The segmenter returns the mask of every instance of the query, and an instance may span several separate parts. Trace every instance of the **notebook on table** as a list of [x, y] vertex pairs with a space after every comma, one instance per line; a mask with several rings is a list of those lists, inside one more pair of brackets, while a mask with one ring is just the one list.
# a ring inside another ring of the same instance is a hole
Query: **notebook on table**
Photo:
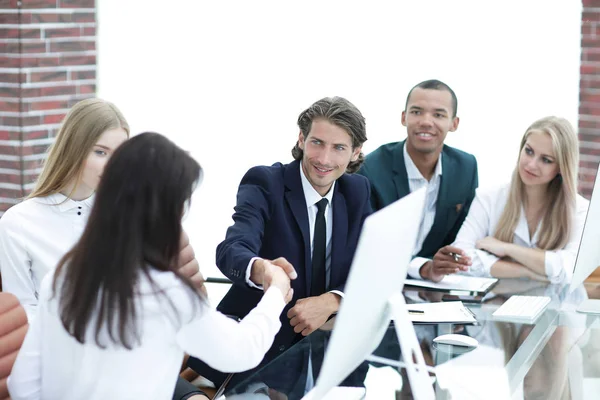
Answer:
[[422, 288], [430, 290], [447, 292], [453, 294], [469, 294], [474, 296], [478, 295], [482, 296], [488, 293], [497, 283], [499, 279], [493, 278], [485, 278], [456, 275], [447, 275], [439, 282], [435, 282], [417, 279], [405, 279], [405, 286]]
[[477, 323], [475, 316], [460, 300], [453, 302], [422, 303], [414, 304], [407, 304], [408, 313], [413, 324], [436, 324], [440, 323], [463, 324], [473, 324]]

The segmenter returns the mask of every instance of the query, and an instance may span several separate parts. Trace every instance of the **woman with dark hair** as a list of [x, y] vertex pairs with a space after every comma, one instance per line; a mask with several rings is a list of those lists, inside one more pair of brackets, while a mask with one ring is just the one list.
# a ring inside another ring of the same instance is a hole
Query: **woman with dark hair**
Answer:
[[[24, 201], [11, 207], [0, 219], [0, 258], [1, 290], [14, 294], [25, 309], [30, 323], [35, 314], [41, 282], [46, 274], [54, 270], [60, 260], [73, 246], [81, 236], [93, 205], [96, 191], [106, 164], [116, 149], [129, 138], [130, 129], [127, 121], [121, 112], [113, 103], [97, 98], [89, 98], [76, 103], [65, 116], [43, 163], [43, 167], [33, 190]], [[180, 272], [191, 279], [197, 286], [202, 288], [203, 278], [187, 235], [182, 232], [180, 258]]]
[[203, 360], [214, 368], [227, 372], [243, 371], [258, 365], [280, 327], [279, 315], [292, 296], [289, 278], [282, 269], [273, 266], [264, 276], [265, 295], [253, 311], [239, 323], [213, 310], [202, 295], [176, 268], [182, 230], [181, 220], [194, 188], [201, 178], [202, 168], [187, 153], [159, 134], [145, 132], [122, 144], [107, 163], [87, 225], [78, 243], [61, 261], [55, 272], [47, 275], [42, 282], [37, 313], [14, 365], [8, 384], [12, 399], [97, 399], [136, 398], [171, 399], [184, 351]]

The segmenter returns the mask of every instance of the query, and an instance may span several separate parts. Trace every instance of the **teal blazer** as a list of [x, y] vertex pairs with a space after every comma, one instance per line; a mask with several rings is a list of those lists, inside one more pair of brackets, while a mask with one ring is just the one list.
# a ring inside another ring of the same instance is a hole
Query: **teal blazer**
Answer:
[[[440, 248], [453, 242], [467, 214], [474, 197], [478, 182], [477, 162], [474, 156], [444, 144], [442, 152], [442, 173], [436, 208], [436, 214], [431, 230], [425, 239], [421, 250], [416, 256], [431, 258]], [[407, 172], [405, 167], [403, 149], [405, 141], [384, 144], [367, 155], [365, 161], [358, 172], [369, 179], [371, 186], [371, 205], [374, 211], [381, 209], [410, 193]]]

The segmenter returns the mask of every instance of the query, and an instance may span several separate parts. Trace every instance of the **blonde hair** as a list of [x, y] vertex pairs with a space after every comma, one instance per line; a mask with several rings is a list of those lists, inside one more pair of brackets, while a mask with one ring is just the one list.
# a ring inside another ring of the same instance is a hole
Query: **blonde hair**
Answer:
[[[576, 204], [579, 157], [579, 148], [577, 136], [572, 126], [566, 119], [550, 116], [541, 119], [533, 123], [526, 131], [522, 139], [519, 151], [519, 160], [527, 139], [533, 131], [542, 131], [551, 137], [553, 149], [558, 163], [559, 173], [548, 185], [547, 192], [547, 207], [542, 218], [539, 239], [537, 244], [538, 248], [545, 250], [553, 250], [563, 248], [568, 241], [573, 227], [573, 219]], [[525, 200], [524, 185], [519, 173], [517, 160], [517, 166], [513, 172], [508, 200], [504, 209], [494, 236], [501, 241], [513, 243], [515, 231], [521, 212], [521, 206]]]
[[90, 98], [79, 102], [72, 107], [64, 119], [55, 140], [48, 150], [48, 155], [33, 191], [29, 194], [28, 198], [40, 197], [58, 193], [75, 180], [74, 191], [79, 183], [85, 161], [102, 134], [108, 130], [123, 128], [129, 137], [129, 126], [123, 115], [116, 106], [109, 102], [95, 98]]

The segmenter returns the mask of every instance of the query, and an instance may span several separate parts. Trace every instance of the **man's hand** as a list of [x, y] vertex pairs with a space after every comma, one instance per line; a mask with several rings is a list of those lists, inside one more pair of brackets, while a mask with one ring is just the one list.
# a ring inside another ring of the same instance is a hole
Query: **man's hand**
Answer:
[[484, 238], [477, 241], [476, 246], [477, 249], [484, 250], [495, 255], [500, 258], [507, 256], [507, 247], [508, 243], [499, 240], [491, 236], [489, 236]]
[[280, 268], [288, 275], [289, 279], [293, 280], [297, 278], [297, 274], [292, 264], [288, 262], [284, 257], [280, 257], [274, 260], [270, 260], [259, 258], [254, 261], [251, 268], [250, 279], [254, 284], [259, 285], [263, 285], [265, 268], [266, 268], [268, 263], [270, 267], [271, 266], [276, 266]]
[[290, 325], [294, 327], [295, 332], [306, 336], [322, 326], [333, 313], [338, 311], [341, 300], [337, 294], [329, 293], [323, 295], [299, 299], [294, 306], [288, 311], [287, 316], [290, 320]]
[[205, 280], [199, 269], [199, 264], [195, 256], [194, 250], [189, 242], [189, 236], [182, 230], [180, 241], [180, 248], [177, 268], [179, 273], [190, 280], [194, 286], [206, 296], [208, 296], [206, 288], [204, 284]]
[[[266, 292], [271, 286], [277, 287], [281, 292], [284, 298], [286, 304], [290, 302], [293, 296], [293, 289], [291, 288], [290, 275], [294, 276], [293, 280], [297, 275], [291, 264], [282, 258], [277, 260], [283, 260], [287, 264], [283, 267], [266, 260], [261, 260], [262, 286]], [[290, 270], [291, 267], [291, 272], [285, 272]]]
[[420, 275], [424, 278], [436, 282], [441, 281], [445, 275], [456, 273], [460, 271], [467, 271], [472, 262], [471, 260], [462, 249], [448, 245], [440, 249], [434, 256], [432, 261], [429, 261], [422, 266], [420, 270]]

